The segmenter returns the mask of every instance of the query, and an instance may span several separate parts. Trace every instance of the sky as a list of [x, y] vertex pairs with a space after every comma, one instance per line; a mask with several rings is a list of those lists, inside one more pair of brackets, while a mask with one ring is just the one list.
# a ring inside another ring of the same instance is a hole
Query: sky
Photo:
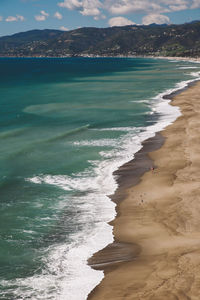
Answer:
[[0, 0], [0, 36], [9, 35], [20, 32], [36, 29], [57, 29], [65, 31], [83, 27], [100, 27], [121, 26], [134, 24], [138, 25], [143, 24], [147, 25], [153, 23], [161, 24], [165, 23], [170, 24], [179, 24], [196, 20], [200, 20], [200, 0]]

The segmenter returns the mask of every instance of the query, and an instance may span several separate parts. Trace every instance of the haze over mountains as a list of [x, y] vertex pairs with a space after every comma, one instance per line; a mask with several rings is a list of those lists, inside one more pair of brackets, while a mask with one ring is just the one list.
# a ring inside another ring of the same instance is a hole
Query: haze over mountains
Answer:
[[142, 26], [133, 25], [121, 27], [97, 28], [90, 27], [77, 29], [65, 32], [57, 30], [34, 30], [3, 37], [0, 38], [0, 56], [34, 57], [52, 57], [75, 56], [118, 56], [122, 55], [126, 56], [131, 55], [177, 56], [185, 56], [196, 57], [200, 56], [200, 20], [195, 22], [178, 25], [169, 25], [165, 24], [161, 25], [152, 24], [147, 26], [141, 25]]

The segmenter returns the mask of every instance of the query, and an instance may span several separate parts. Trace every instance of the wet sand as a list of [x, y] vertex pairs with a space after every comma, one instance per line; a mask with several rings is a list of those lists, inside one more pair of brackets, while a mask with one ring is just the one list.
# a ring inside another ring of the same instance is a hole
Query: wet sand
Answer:
[[[88, 262], [96, 269], [104, 269], [105, 277], [102, 281], [91, 293], [87, 299], [92, 300], [123, 299], [140, 300], [149, 299], [153, 300], [178, 299], [183, 300], [187, 299], [200, 300], [200, 153], [200, 81], [186, 90], [174, 97], [172, 104], [180, 107], [182, 114], [175, 122], [154, 138], [145, 141], [143, 149], [138, 152], [135, 159], [121, 167], [116, 173], [119, 177], [118, 181], [119, 187], [115, 194], [111, 197], [117, 204], [117, 216], [112, 223], [115, 242], [97, 253]], [[154, 165], [155, 171], [149, 170]]]

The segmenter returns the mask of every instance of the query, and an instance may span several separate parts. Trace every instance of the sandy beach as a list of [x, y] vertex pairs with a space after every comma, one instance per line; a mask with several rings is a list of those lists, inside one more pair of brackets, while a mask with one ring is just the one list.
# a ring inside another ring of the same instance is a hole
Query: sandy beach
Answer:
[[[119, 187], [115, 194], [110, 198], [117, 203], [117, 217], [112, 223], [115, 242], [97, 253], [88, 261], [94, 268], [104, 270], [105, 276], [101, 283], [89, 295], [88, 300], [112, 300], [120, 299], [143, 300], [147, 299], [156, 300], [173, 300], [177, 299], [184, 300], [200, 300], [200, 171], [199, 148], [200, 124], [200, 81], [196, 83], [175, 96], [171, 104], [179, 107], [182, 114], [175, 122], [153, 138], [144, 142], [144, 147], [136, 155], [135, 159], [121, 167], [116, 173], [119, 177], [118, 181]], [[150, 170], [151, 166], [155, 166], [155, 170]]]

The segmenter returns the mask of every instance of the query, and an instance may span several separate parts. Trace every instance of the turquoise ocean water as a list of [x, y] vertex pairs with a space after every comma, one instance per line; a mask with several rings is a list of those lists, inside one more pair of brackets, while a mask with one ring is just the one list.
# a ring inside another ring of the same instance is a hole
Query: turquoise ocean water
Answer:
[[131, 159], [136, 151], [141, 148], [141, 142], [174, 121], [179, 114], [179, 110], [169, 105], [169, 101], [163, 99], [163, 95], [184, 87], [187, 83], [200, 77], [200, 64], [189, 62], [161, 60], [142, 58], [99, 58], [27, 59], [1, 58], [0, 63], [0, 270], [0, 299], [56, 299], [85, 300], [89, 292], [103, 279], [103, 272], [92, 270], [87, 264], [87, 259], [96, 251], [102, 248], [112, 241], [112, 227], [106, 224], [115, 217], [115, 206], [106, 195], [112, 194], [117, 187], [112, 172], [125, 162]]

